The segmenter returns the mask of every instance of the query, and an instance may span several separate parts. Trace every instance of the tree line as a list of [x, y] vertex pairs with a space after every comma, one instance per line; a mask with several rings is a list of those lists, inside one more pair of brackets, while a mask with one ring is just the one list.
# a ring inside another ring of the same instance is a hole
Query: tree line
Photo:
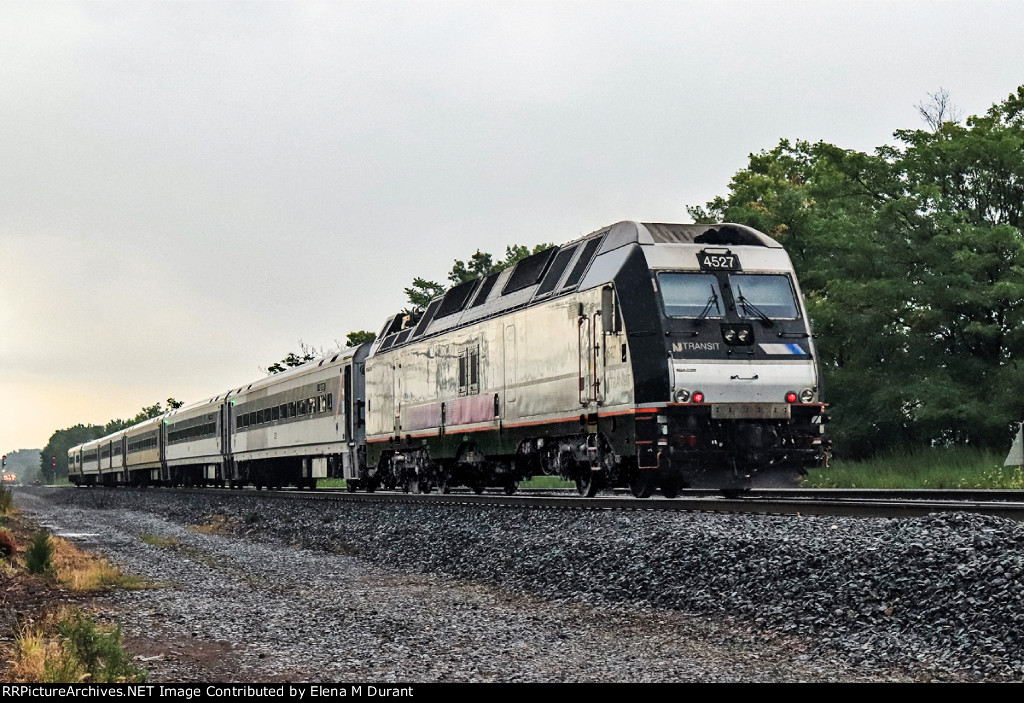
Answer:
[[822, 367], [825, 397], [835, 421], [828, 427], [841, 457], [861, 458], [896, 449], [959, 444], [1005, 451], [1024, 414], [1024, 323], [1024, 241], [1021, 224], [1024, 207], [1024, 90], [1024, 85], [984, 113], [959, 122], [944, 90], [931, 96], [933, 102], [917, 106], [929, 128], [897, 130], [896, 144], [865, 153], [822, 142], [781, 140], [775, 148], [750, 155], [749, 164], [732, 177], [727, 194], [688, 210], [698, 224], [725, 221], [750, 225], [776, 238], [790, 254], [806, 297]]

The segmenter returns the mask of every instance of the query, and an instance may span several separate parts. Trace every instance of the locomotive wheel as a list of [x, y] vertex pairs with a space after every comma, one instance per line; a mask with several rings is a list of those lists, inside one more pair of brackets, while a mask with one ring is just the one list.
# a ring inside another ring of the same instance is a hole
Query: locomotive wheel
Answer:
[[449, 494], [451, 490], [451, 477], [447, 473], [443, 473], [439, 479], [438, 485], [438, 489], [439, 493], [444, 494]]
[[587, 469], [575, 479], [577, 491], [580, 496], [587, 497], [594, 497], [598, 492], [600, 485], [600, 481], [599, 477], [595, 471]]
[[652, 471], [640, 471], [630, 480], [629, 485], [632, 495], [637, 498], [650, 498], [656, 490], [657, 484]]
[[486, 487], [481, 483], [473, 483], [470, 487], [473, 492], [478, 495], [483, 493]]
[[518, 486], [518, 481], [513, 481], [509, 483], [506, 483], [503, 487], [504, 494], [507, 496], [510, 496], [517, 492]]
[[346, 489], [348, 493], [355, 493], [358, 488], [358, 482], [354, 480], [346, 480]]
[[427, 494], [431, 493], [432, 489], [429, 479], [423, 477], [418, 480], [417, 487], [417, 492], [420, 493]]

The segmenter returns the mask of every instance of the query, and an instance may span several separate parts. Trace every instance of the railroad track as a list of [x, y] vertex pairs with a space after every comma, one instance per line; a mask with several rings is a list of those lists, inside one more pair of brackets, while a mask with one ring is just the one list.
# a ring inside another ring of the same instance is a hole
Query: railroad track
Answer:
[[[349, 502], [526, 507], [537, 509], [562, 509], [708, 512], [777, 515], [837, 515], [867, 517], [919, 517], [934, 513], [964, 512], [997, 516], [1024, 522], [1024, 491], [988, 490], [932, 490], [784, 489], [752, 490], [731, 498], [712, 490], [686, 490], [673, 500], [657, 496], [643, 501], [619, 491], [602, 493], [593, 498], [579, 497], [574, 491], [554, 489], [526, 490], [508, 497], [498, 490], [478, 494], [468, 491], [454, 491], [448, 494], [418, 494], [384, 491], [372, 493], [349, 493], [343, 490], [325, 489], [314, 491], [287, 490], [275, 491], [235, 490], [204, 488], [175, 490], [218, 494], [222, 496], [263, 496], [269, 498]], [[148, 488], [115, 490], [172, 490]]]

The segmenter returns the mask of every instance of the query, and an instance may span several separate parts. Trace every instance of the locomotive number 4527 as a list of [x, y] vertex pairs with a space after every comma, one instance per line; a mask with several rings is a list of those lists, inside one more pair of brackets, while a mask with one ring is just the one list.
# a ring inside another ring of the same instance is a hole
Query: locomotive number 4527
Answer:
[[723, 251], [711, 252], [705, 250], [700, 252], [697, 256], [699, 266], [701, 270], [741, 270], [740, 262], [738, 257], [727, 250]]

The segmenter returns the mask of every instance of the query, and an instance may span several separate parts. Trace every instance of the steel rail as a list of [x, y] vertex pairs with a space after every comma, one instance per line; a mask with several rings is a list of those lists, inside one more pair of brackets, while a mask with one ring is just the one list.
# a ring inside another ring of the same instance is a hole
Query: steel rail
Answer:
[[207, 494], [220, 498], [241, 497], [258, 497], [345, 502], [511, 507], [539, 509], [566, 509], [707, 512], [773, 515], [883, 517], [895, 518], [920, 517], [935, 513], [962, 512], [996, 516], [1024, 522], [1024, 491], [906, 491], [825, 489], [819, 490], [796, 489], [769, 491], [748, 491], [736, 497], [726, 497], [712, 490], [688, 491], [673, 500], [658, 496], [646, 499], [606, 492], [590, 499], [568, 491], [548, 490], [545, 495], [520, 493], [509, 496], [497, 492], [477, 494], [470, 491], [423, 494], [381, 491], [372, 493], [329, 490], [302, 490], [260, 491], [250, 488], [239, 489], [195, 488], [184, 489], [120, 487], [114, 490]]

